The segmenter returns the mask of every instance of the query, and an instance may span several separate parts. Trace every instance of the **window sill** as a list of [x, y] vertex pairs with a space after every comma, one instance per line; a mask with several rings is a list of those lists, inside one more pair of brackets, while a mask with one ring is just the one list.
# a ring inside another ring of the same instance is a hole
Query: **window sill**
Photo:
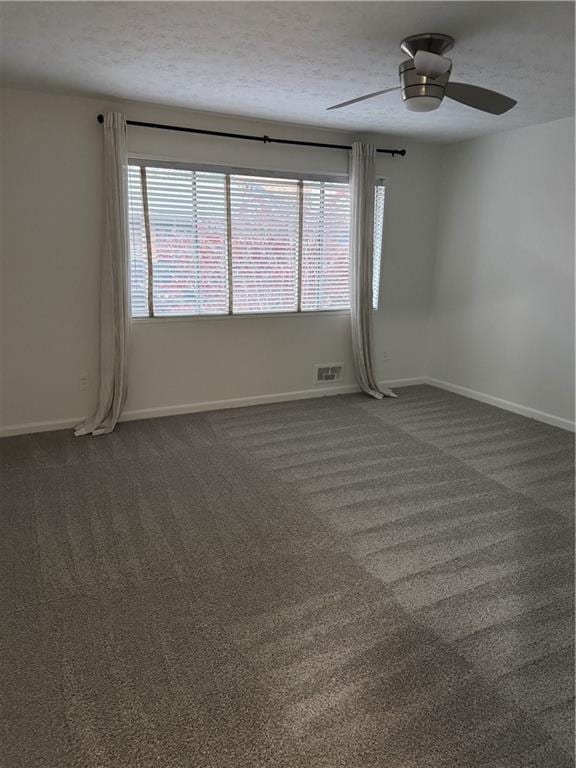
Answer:
[[341, 310], [327, 310], [295, 312], [259, 313], [233, 314], [217, 315], [219, 314], [208, 315], [157, 316], [153, 317], [132, 317], [133, 324], [165, 323], [199, 321], [223, 320], [227, 321], [249, 319], [268, 318], [313, 318], [350, 315], [350, 309], [343, 309]]

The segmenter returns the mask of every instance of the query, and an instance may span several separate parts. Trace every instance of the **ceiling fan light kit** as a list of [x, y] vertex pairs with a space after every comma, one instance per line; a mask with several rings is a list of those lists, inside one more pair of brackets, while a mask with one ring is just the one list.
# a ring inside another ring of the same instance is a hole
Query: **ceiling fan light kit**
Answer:
[[417, 72], [414, 59], [409, 59], [400, 64], [399, 70], [402, 98], [408, 110], [413, 111], [432, 111], [438, 108], [442, 102], [449, 76], [449, 72], [436, 78], [432, 78]]
[[450, 82], [453, 62], [443, 55], [453, 48], [455, 40], [450, 36], [438, 33], [425, 33], [406, 37], [399, 46], [409, 58], [401, 63], [399, 67], [400, 87], [388, 88], [348, 100], [332, 106], [327, 109], [338, 109], [394, 91], [400, 90], [403, 102], [408, 110], [418, 112], [428, 112], [437, 109], [441, 104], [445, 96], [455, 101], [478, 110], [495, 115], [502, 115], [517, 104], [515, 100], [494, 91], [469, 84]]

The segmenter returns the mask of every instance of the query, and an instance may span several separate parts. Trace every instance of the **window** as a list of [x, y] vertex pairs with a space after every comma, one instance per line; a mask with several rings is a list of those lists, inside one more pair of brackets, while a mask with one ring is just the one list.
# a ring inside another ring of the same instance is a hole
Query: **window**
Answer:
[[[138, 165], [129, 165], [129, 218], [133, 317], [153, 317], [269, 313], [349, 309], [349, 186], [344, 180], [287, 178], [158, 165]], [[378, 300], [384, 201], [384, 186], [377, 185], [375, 200], [373, 302], [377, 308]]]

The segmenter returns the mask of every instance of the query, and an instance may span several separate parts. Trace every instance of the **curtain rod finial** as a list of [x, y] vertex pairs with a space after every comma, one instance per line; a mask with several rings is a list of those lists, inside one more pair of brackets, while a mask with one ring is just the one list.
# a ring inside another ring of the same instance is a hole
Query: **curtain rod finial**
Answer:
[[104, 118], [103, 114], [98, 114], [97, 119], [98, 122], [102, 124], [104, 122]]

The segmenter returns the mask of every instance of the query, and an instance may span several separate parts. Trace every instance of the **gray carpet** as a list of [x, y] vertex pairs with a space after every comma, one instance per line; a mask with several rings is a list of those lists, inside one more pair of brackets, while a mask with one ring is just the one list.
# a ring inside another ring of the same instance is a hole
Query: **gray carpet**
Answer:
[[400, 399], [380, 402], [354, 395], [122, 424], [112, 436], [74, 439], [68, 431], [1, 440], [0, 596], [1, 764], [4, 768], [295, 768], [567, 768], [574, 765], [573, 572], [573, 446], [571, 434], [424, 385], [400, 390]]

